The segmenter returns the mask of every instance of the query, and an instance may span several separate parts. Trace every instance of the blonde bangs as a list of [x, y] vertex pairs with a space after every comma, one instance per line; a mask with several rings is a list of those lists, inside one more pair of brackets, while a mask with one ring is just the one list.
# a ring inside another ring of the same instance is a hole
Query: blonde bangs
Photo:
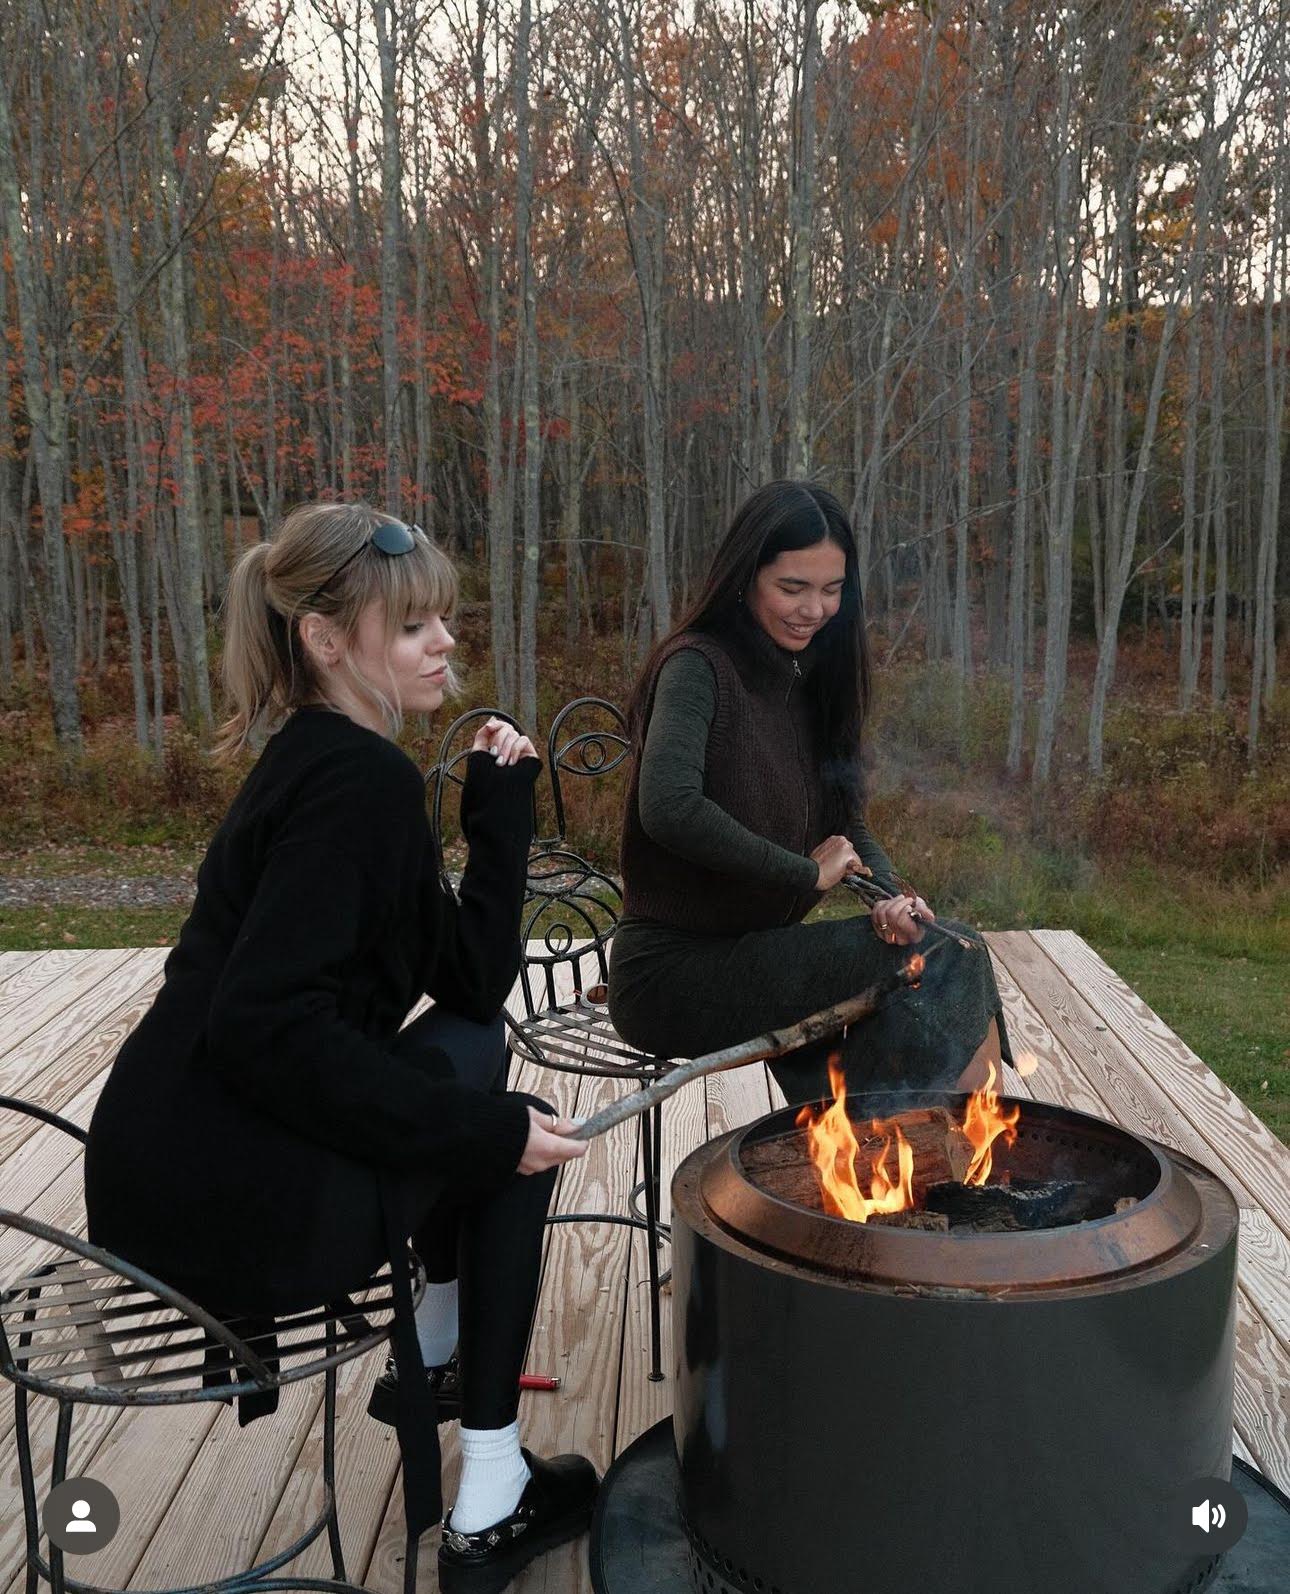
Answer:
[[384, 602], [387, 633], [390, 637], [415, 614], [424, 613], [442, 616], [446, 623], [454, 613], [459, 596], [457, 575], [449, 559], [422, 534], [408, 553], [395, 556], [380, 556], [371, 564], [372, 596], [380, 595]]

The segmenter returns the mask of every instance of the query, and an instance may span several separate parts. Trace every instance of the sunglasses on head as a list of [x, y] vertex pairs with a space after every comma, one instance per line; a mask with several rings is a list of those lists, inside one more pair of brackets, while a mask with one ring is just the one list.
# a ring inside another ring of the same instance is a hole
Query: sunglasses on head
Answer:
[[311, 603], [331, 585], [350, 563], [371, 546], [388, 557], [396, 557], [408, 553], [416, 546], [416, 534], [426, 535], [418, 525], [408, 525], [395, 521], [386, 521], [378, 524], [369, 537], [347, 556], [328, 578], [305, 599], [305, 606]]

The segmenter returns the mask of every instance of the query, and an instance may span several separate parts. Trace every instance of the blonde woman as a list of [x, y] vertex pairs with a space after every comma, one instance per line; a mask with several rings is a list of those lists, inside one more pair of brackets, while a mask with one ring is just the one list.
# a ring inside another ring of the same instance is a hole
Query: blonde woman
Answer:
[[[414, 1319], [408, 1291], [396, 1313], [393, 1357], [368, 1409], [400, 1430], [408, 1521], [418, 1532], [441, 1516], [435, 1420], [461, 1415], [462, 1478], [439, 1552], [444, 1594], [496, 1594], [534, 1555], [585, 1530], [598, 1480], [584, 1457], [538, 1459], [521, 1449], [517, 1427], [518, 1381], [538, 1287], [542, 1230], [557, 1167], [586, 1151], [545, 1103], [504, 1090], [503, 1003], [518, 969], [520, 913], [538, 762], [530, 741], [493, 718], [475, 737], [461, 804], [469, 855], [458, 899], [443, 888], [419, 770], [392, 740], [405, 713], [434, 713], [449, 686], [456, 575], [422, 530], [360, 504], [296, 508], [272, 540], [244, 553], [230, 580], [223, 673], [232, 710], [217, 750], [226, 759], [271, 732], [213, 839], [198, 874], [196, 897], [151, 1008], [120, 1050], [93, 1117], [85, 1166], [90, 1236], [225, 1316], [263, 1317], [320, 1304], [360, 1285], [411, 1236], [430, 1281]], [[400, 1027], [423, 992], [436, 1004], [410, 1026]]]

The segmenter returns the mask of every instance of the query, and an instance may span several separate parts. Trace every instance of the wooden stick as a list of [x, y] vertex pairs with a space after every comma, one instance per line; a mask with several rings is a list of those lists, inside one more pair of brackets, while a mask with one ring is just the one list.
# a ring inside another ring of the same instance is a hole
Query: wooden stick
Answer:
[[[887, 892], [873, 880], [871, 872], [866, 870], [864, 875], [844, 875], [839, 883], [872, 907], [878, 902], [895, 899], [896, 893]], [[928, 920], [918, 911], [911, 909], [911, 918], [926, 929], [940, 933], [966, 950], [980, 950], [982, 943], [975, 942], [944, 927], [935, 919]]]
[[[764, 1034], [682, 1064], [646, 1088], [612, 1102], [571, 1132], [569, 1138], [587, 1141], [661, 1103], [691, 1081], [713, 1073], [776, 1057], [838, 1032], [872, 1015], [886, 996], [899, 988], [916, 985], [922, 968], [912, 957], [909, 963], [856, 996], [811, 1015], [792, 1026]], [[936, 950], [935, 946], [915, 956], [924, 961]]]

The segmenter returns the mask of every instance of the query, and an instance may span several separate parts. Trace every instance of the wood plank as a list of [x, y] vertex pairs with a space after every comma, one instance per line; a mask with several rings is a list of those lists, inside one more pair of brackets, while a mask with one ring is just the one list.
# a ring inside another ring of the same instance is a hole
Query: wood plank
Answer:
[[306, 1440], [321, 1399], [321, 1381], [316, 1379], [284, 1387], [277, 1412], [248, 1431], [240, 1429], [235, 1411], [220, 1404], [216, 1418], [184, 1474], [133, 1574], [136, 1582], [146, 1588], [184, 1587], [226, 1576], [248, 1564], [264, 1536]]
[[0, 1022], [3, 1026], [3, 1047], [6, 1052], [19, 1044], [31, 1033], [47, 1022], [51, 1015], [74, 1004], [77, 999], [132, 955], [128, 950], [73, 950], [46, 952], [29, 980], [23, 980], [0, 999]]
[[71, 1049], [93, 1041], [99, 1030], [121, 1006], [154, 989], [164, 955], [163, 949], [144, 949], [138, 953], [103, 954], [115, 960], [108, 966], [95, 966], [91, 985], [80, 969], [74, 971], [69, 983], [79, 987], [74, 991], [62, 982], [37, 998], [41, 1021], [30, 1029], [23, 1028], [21, 1038], [7, 1032], [0, 1056], [0, 1093], [18, 1095], [48, 1105], [43, 1093], [58, 1076], [58, 1065]]
[[1235, 1423], [1260, 1469], [1284, 1492], [1290, 1492], [1290, 1361], [1243, 1289], [1238, 1289], [1238, 1309], [1236, 1342]]
[[1240, 1209], [1240, 1278], [1273, 1332], [1290, 1356], [1290, 1245], [1284, 1233], [1265, 1212]]
[[[1283, 1478], [1290, 1479], [1290, 1438], [1286, 1404], [1290, 1389], [1290, 1359], [1243, 1282], [1238, 1289], [1235, 1405], [1236, 1424], [1260, 1468], [1284, 1489]], [[1010, 1075], [1007, 1094], [1016, 1095], [1032, 1087], [1046, 1099], [1114, 1121], [1135, 1132], [1154, 1132], [1117, 1111], [1109, 1088], [1102, 1094], [1106, 1073], [1086, 1071], [1075, 1030], [1075, 1042], [1060, 1059], [1049, 1047], [1049, 1066], [1024, 1082]], [[1047, 959], [1037, 966], [1016, 955], [1016, 935], [1010, 934], [996, 959], [1002, 997], [1006, 980], [1014, 986], [1005, 998], [1005, 1011], [1010, 1023], [1015, 1012], [1021, 1032], [1029, 1039], [1042, 1021], [1034, 987], [1026, 980], [1023, 991], [1018, 989], [1019, 969], [1036, 970], [1049, 995], [1039, 1000], [1053, 1012], [1066, 1012], [1070, 1003], [1060, 993], [1052, 994], [1051, 983], [1063, 979], [1060, 970]], [[1153, 1137], [1169, 1144], [1169, 1125]], [[1250, 1266], [1259, 1267], [1258, 1254], [1251, 1252]]]
[[[68, 1476], [91, 1475], [107, 1480], [123, 1506], [124, 1531], [117, 1538], [145, 1543], [150, 1532], [143, 1517], [158, 1485], [158, 1462], [168, 1455], [180, 1455], [183, 1445], [171, 1451], [169, 1437], [162, 1439], [160, 1426], [153, 1422], [150, 1445], [140, 1450], [142, 1488], [136, 1493], [128, 1477], [118, 1482], [116, 1473], [103, 1470], [104, 1445], [120, 1425], [144, 1414], [128, 1414], [117, 1408], [84, 1405], [77, 1407], [69, 1451]], [[25, 1592], [25, 1541], [16, 1446], [12, 1434], [12, 1387], [3, 1385], [10, 1430], [2, 1442], [3, 1464], [0, 1468], [0, 1588], [11, 1586], [19, 1594]], [[54, 1447], [57, 1411], [54, 1400], [34, 1395], [29, 1403], [34, 1471], [38, 1488], [47, 1487]], [[114, 1545], [92, 1556], [79, 1557], [78, 1579], [88, 1562], [97, 1571], [103, 1563], [102, 1559]], [[178, 1409], [150, 1414], [158, 1417], [179, 1416]], [[174, 1424], [165, 1429], [168, 1436], [177, 1433]], [[97, 1576], [85, 1580], [98, 1583]]]
[[[395, 1430], [368, 1417], [366, 1409], [373, 1384], [384, 1368], [388, 1346], [383, 1345], [341, 1367], [338, 1376], [336, 1440], [336, 1486], [346, 1570], [351, 1580], [362, 1576], [370, 1562], [399, 1472], [399, 1452]], [[308, 1435], [266, 1535], [254, 1552], [258, 1561], [275, 1554], [299, 1537], [316, 1517], [321, 1504], [323, 1413], [321, 1399]], [[331, 1578], [334, 1572], [325, 1534], [290, 1564], [293, 1575]], [[443, 1437], [448, 1433], [447, 1424], [439, 1430]]]
[[0, 972], [5, 970], [0, 988], [0, 1024], [7, 1025], [10, 1014], [38, 993], [66, 976], [79, 965], [84, 963], [92, 956], [88, 949], [54, 949], [41, 951], [3, 954], [0, 958]]
[[[1057, 1047], [1035, 1008], [1017, 986], [1002, 955], [996, 961], [996, 973], [1011, 1033], [1041, 1059], [1041, 1066], [1031, 1079], [1042, 1099], [1058, 1100], [1062, 1105], [1120, 1122], [1135, 1132], [1144, 1132], [1172, 1148], [1191, 1153], [1174, 1129], [1177, 1118], [1161, 1127], [1159, 1133], [1114, 1111], [1063, 1049]], [[1290, 1240], [1265, 1212], [1253, 1205], [1240, 1207], [1241, 1225], [1240, 1277], [1253, 1302], [1283, 1346], [1290, 1350]], [[1209, 1148], [1208, 1164], [1230, 1183], [1234, 1183], [1216, 1149]], [[1051, 1078], [1055, 1088], [1049, 1089], [1043, 1082]], [[1055, 969], [1055, 977], [1062, 978], [1060, 969]]]
[[[649, 1379], [650, 1349], [650, 1298], [647, 1237], [643, 1231], [633, 1231], [629, 1248], [622, 1361], [615, 1420], [613, 1448], [616, 1456], [641, 1433], [671, 1412], [674, 1371], [671, 1286], [665, 1286], [661, 1295], [661, 1364], [665, 1377], [656, 1383]], [[707, 1138], [707, 1108], [703, 1081], [698, 1081], [675, 1094], [663, 1106], [662, 1160], [663, 1222], [671, 1221], [671, 1184], [677, 1166]], [[660, 1246], [662, 1269], [670, 1267], [670, 1246]]]
[[767, 1082], [769, 1076], [763, 1064], [754, 1064], [706, 1076], [706, 1095], [707, 1138], [712, 1139], [764, 1116], [772, 1108]]
[[1290, 1233], [1290, 1150], [1147, 1005], [1093, 949], [1071, 931], [1035, 931], [1034, 940], [1069, 981], [1076, 986], [1099, 1017], [1127, 1045], [1140, 1069], [1166, 1090], [1172, 1105], [1236, 1174], [1257, 1203], [1286, 1233]]
[[[59, 1049], [48, 1056], [36, 1049], [24, 1056], [21, 1077], [0, 1088], [61, 1114], [82, 1127], [87, 1127], [101, 1087], [122, 1044], [152, 1004], [160, 972], [138, 963], [130, 970], [122, 969], [102, 986], [105, 1002], [115, 995], [115, 1006], [92, 1005], [94, 1020], [82, 1034], [68, 1033]], [[7, 1161], [29, 1137], [38, 1132], [62, 1133], [32, 1118], [16, 1113], [0, 1112], [0, 1165]], [[6, 1071], [0, 1066], [0, 1080]]]
[[12, 983], [20, 973], [46, 954], [38, 950], [20, 950], [0, 953], [0, 1001], [5, 998]]
[[[1014, 1071], [1008, 1069], [1004, 1087], [1007, 1095], [1020, 1095], [1024, 1084], [1036, 1099], [1050, 1101], [1098, 1117], [1119, 1121], [1062, 1047], [1057, 1044], [1037, 1011], [1017, 985], [1001, 956], [994, 965], [1006, 1020], [1016, 1050], [1030, 1050], [1040, 1062], [1037, 1071], [1024, 1083]], [[1283, 1233], [1257, 1208], [1241, 1207], [1240, 1280], [1280, 1341], [1290, 1346], [1286, 1331], [1290, 1326], [1290, 1248]], [[1179, 1150], [1167, 1125], [1165, 1135], [1155, 1137]]]
[[[78, 1406], [73, 1436], [83, 1429], [86, 1448], [80, 1459], [73, 1451], [68, 1475], [88, 1474], [109, 1484], [121, 1505], [122, 1529], [110, 1544], [94, 1554], [78, 1557], [74, 1575], [81, 1580], [104, 1587], [126, 1587], [151, 1545], [173, 1499], [223, 1407], [211, 1402], [191, 1405], [123, 1411], [113, 1408]], [[52, 1456], [55, 1422], [53, 1401], [41, 1400], [50, 1413], [42, 1422], [39, 1448], [36, 1452], [37, 1479], [48, 1477]], [[24, 1581], [20, 1574], [12, 1585], [20, 1592]]]
[[991, 936], [990, 945], [996, 964], [1004, 963], [1044, 1022], [1110, 1110], [1103, 1114], [1138, 1132], [1177, 1147], [1226, 1180], [1240, 1204], [1253, 1209], [1260, 1204], [1238, 1176], [1176, 1109], [1167, 1091], [1141, 1068], [1129, 1047], [1105, 1023], [1028, 932], [1001, 932]]
[[[613, 1431], [622, 1344], [625, 1281], [631, 1230], [619, 1225], [583, 1223], [555, 1227], [531, 1342], [530, 1362], [562, 1379], [557, 1395], [526, 1394], [521, 1400], [520, 1423], [528, 1447], [542, 1456], [569, 1451], [587, 1455], [602, 1474], [613, 1458]], [[573, 1175], [562, 1192], [561, 1209], [620, 1211], [636, 1160], [632, 1135], [605, 1135], [592, 1142], [588, 1155], [565, 1171]], [[585, 1537], [536, 1560], [511, 1586], [514, 1594], [591, 1594]], [[597, 1081], [587, 1096], [587, 1111], [597, 1111], [619, 1093], [614, 1081]]]

